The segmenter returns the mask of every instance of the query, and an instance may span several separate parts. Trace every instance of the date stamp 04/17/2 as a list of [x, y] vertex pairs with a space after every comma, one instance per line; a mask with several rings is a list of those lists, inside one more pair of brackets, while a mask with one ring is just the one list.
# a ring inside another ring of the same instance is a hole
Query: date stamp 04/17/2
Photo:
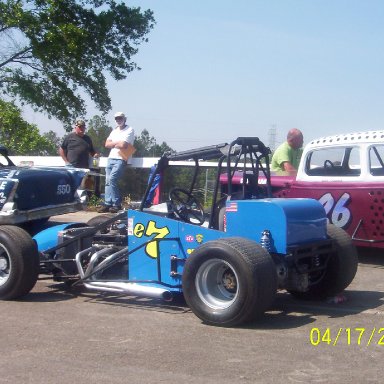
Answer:
[[333, 346], [340, 344], [363, 346], [375, 345], [384, 346], [384, 327], [380, 328], [376, 328], [376, 327], [368, 329], [363, 327], [347, 328], [337, 328], [333, 330], [328, 327], [323, 329], [319, 328], [312, 328], [309, 335], [310, 342], [313, 346], [317, 346], [321, 344], [325, 344]]

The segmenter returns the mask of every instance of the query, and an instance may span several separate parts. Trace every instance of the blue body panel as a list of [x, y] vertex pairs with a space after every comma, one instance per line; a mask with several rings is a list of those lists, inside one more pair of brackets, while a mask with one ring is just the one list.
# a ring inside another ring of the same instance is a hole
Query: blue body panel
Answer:
[[77, 223], [65, 223], [63, 224], [57, 225], [46, 229], [36, 234], [33, 238], [36, 242], [38, 247], [38, 251], [41, 252], [46, 250], [57, 245], [58, 243], [58, 233], [70, 227]]
[[[272, 252], [286, 254], [288, 247], [326, 239], [326, 215], [323, 207], [318, 201], [311, 199], [265, 199], [261, 200], [244, 200], [227, 202], [226, 213], [226, 231], [224, 232], [190, 224], [145, 212], [128, 210], [128, 219], [129, 279], [136, 281], [160, 281], [171, 286], [170, 290], [180, 290], [181, 276], [185, 259], [192, 253], [195, 248], [208, 241], [224, 237], [238, 236], [254, 240], [259, 243], [263, 230], [270, 230], [272, 237]], [[172, 265], [171, 257], [180, 259]], [[156, 238], [161, 241], [152, 240]]]
[[326, 226], [327, 222], [325, 211], [321, 203], [313, 199], [284, 199], [275, 198], [271, 199], [231, 201], [227, 202], [226, 209], [226, 233], [232, 236], [239, 236], [255, 240], [256, 242], [260, 242], [261, 235], [264, 230], [270, 230], [272, 237], [272, 252], [286, 254], [287, 252], [287, 247], [325, 239], [327, 238]]
[[[139, 211], [128, 210], [128, 233], [129, 261], [129, 279], [138, 281], [147, 280], [161, 281], [172, 286], [168, 289], [172, 291], [180, 291], [181, 279], [181, 275], [184, 263], [183, 262], [193, 250], [206, 241], [228, 236], [228, 234], [218, 231], [147, 213]], [[175, 262], [176, 266], [173, 270], [176, 274], [171, 275], [172, 268], [171, 263], [172, 256], [182, 260]], [[160, 241], [150, 241], [155, 238], [163, 240]], [[148, 244], [140, 248], [139, 247], [149, 241]]]
[[[327, 220], [323, 206], [317, 200], [309, 199], [275, 199], [228, 201], [226, 207], [226, 228], [225, 232], [190, 224], [151, 213], [133, 210], [128, 210], [128, 248], [129, 252], [128, 265], [128, 280], [147, 285], [166, 287], [171, 291], [181, 292], [181, 278], [185, 261], [191, 253], [203, 243], [225, 237], [237, 236], [250, 239], [260, 243], [261, 235], [264, 230], [269, 230], [272, 236], [272, 245], [271, 252], [285, 254], [289, 246], [301, 245], [321, 240], [327, 239], [326, 226]], [[44, 230], [33, 237], [37, 243], [39, 252], [58, 245], [58, 232], [73, 227], [74, 223], [66, 223]]]

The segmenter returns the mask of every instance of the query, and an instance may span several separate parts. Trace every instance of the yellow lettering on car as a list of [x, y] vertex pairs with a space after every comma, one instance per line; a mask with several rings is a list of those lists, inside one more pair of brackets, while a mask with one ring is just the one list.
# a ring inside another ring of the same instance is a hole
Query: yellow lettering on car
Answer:
[[143, 224], [139, 223], [135, 225], [133, 232], [134, 236], [139, 238], [143, 236], [145, 228]]
[[134, 236], [141, 238], [143, 235], [147, 237], [152, 237], [153, 241], [151, 241], [147, 244], [145, 248], [146, 254], [152, 258], [157, 258], [159, 253], [158, 248], [158, 241], [153, 239], [161, 239], [166, 237], [170, 232], [167, 226], [160, 228], [157, 227], [155, 222], [151, 220], [148, 222], [147, 227], [140, 223], [136, 224], [134, 228]]

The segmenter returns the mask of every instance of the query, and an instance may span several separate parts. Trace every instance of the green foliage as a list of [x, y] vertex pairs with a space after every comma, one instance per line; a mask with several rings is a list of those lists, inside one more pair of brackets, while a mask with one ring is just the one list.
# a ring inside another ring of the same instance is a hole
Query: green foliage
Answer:
[[108, 156], [109, 152], [109, 149], [105, 148], [105, 142], [110, 133], [112, 129], [108, 124], [105, 118], [96, 115], [88, 122], [88, 126], [87, 133], [91, 138], [95, 149], [101, 156]]
[[102, 199], [94, 194], [92, 194], [89, 198], [87, 205], [89, 207], [94, 208], [99, 206], [102, 205], [103, 201]]
[[47, 155], [53, 156], [57, 156], [58, 154], [58, 149], [62, 141], [62, 138], [57, 135], [54, 131], [50, 130], [49, 132], [43, 133], [42, 137], [46, 139], [48, 142], [52, 144], [52, 148], [47, 152]]
[[0, 143], [8, 148], [10, 155], [57, 155], [57, 150], [56, 143], [52, 142], [48, 136], [41, 136], [37, 126], [33, 124], [30, 124], [22, 118], [20, 109], [10, 102], [6, 102], [0, 99]]
[[86, 106], [82, 95], [85, 91], [99, 110], [106, 114], [111, 108], [111, 102], [106, 84], [106, 72], [115, 80], [123, 80], [131, 70], [140, 69], [131, 59], [138, 51], [138, 46], [147, 40], [146, 36], [153, 27], [154, 23], [153, 13], [149, 10], [143, 11], [139, 8], [127, 7], [123, 2], [119, 3], [113, 0], [62, 0], [58, 1], [22, 0], [8, 0], [0, 2], [0, 39], [2, 43], [0, 49], [0, 90], [9, 96], [18, 98], [23, 102], [29, 104], [37, 111], [43, 111], [63, 122], [67, 130], [71, 130], [70, 122], [73, 116], [85, 115]]
[[136, 149], [135, 156], [138, 157], [158, 157], [162, 156], [166, 152], [176, 152], [164, 142], [160, 145], [156, 143], [156, 139], [152, 136], [150, 136], [148, 131], [145, 129], [141, 132], [140, 136], [136, 136], [135, 139], [134, 145]]
[[137, 201], [141, 201], [142, 197], [143, 196], [147, 186], [149, 171], [148, 169], [138, 168], [126, 167], [122, 176], [119, 182], [120, 189], [123, 196], [131, 196], [132, 200]]

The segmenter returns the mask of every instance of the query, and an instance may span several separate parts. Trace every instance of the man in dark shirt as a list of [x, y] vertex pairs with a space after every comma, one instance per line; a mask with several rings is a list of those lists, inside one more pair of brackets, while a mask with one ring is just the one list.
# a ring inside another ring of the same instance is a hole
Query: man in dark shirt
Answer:
[[92, 141], [90, 137], [85, 134], [85, 122], [82, 120], [77, 120], [75, 126], [74, 130], [70, 134], [65, 137], [59, 149], [59, 153], [66, 165], [70, 165], [77, 168], [89, 168], [89, 156], [99, 156], [94, 149]]

